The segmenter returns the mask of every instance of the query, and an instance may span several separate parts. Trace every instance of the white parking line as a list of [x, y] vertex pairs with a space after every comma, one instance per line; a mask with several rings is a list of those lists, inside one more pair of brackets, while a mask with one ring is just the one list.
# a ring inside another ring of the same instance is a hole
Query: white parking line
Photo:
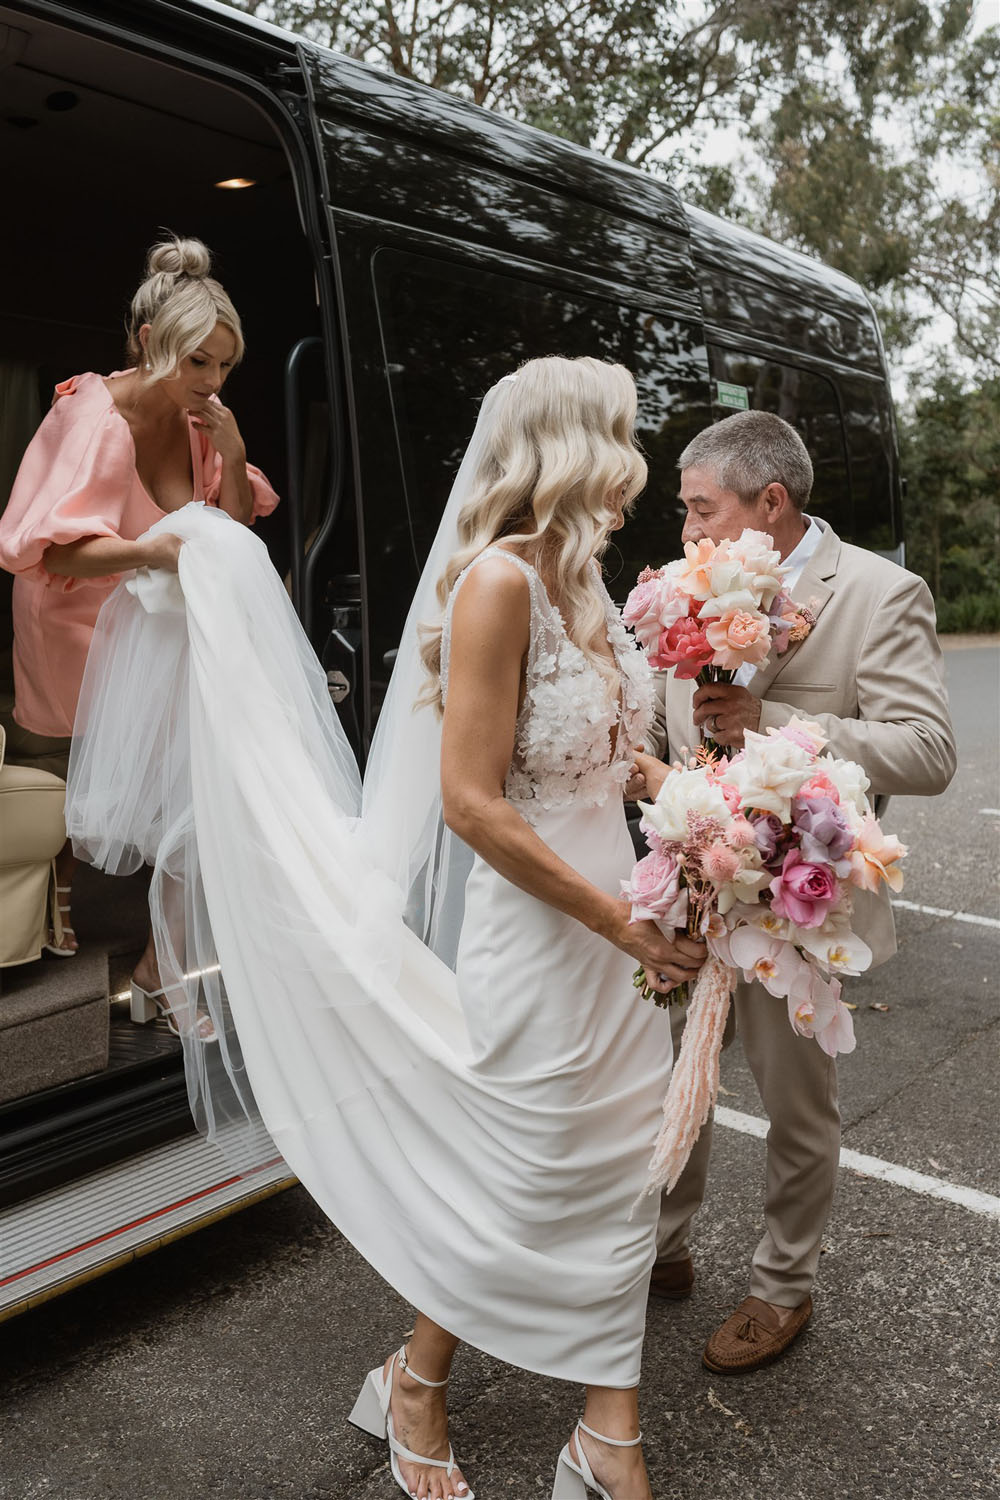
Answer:
[[1000, 929], [1000, 919], [962, 912], [954, 909], [946, 909], [910, 902], [903, 899], [893, 899], [891, 905], [896, 908], [934, 916], [943, 917], [962, 922]]
[[1000, 809], [982, 808], [979, 811], [979, 815], [994, 816], [1000, 817]]
[[[865, 1176], [886, 1181], [926, 1196], [945, 1200], [987, 1217], [1000, 1220], [1000, 1198], [977, 1190], [925, 1175], [843, 1147], [840, 1153], [840, 1166]], [[769, 1127], [768, 1121], [717, 1105], [715, 1112], [716, 1123], [739, 1132], [761, 1138], [766, 1137]]]

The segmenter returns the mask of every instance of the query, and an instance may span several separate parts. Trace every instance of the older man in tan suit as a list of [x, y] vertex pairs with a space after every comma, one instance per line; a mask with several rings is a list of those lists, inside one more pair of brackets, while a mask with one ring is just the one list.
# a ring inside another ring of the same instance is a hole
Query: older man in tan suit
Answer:
[[[736, 538], [747, 527], [769, 533], [789, 570], [785, 585], [797, 604], [808, 606], [817, 622], [806, 639], [757, 669], [742, 668], [733, 683], [701, 686], [660, 676], [656, 749], [674, 756], [698, 744], [702, 730], [725, 747], [740, 748], [745, 730], [764, 732], [798, 715], [816, 721], [828, 738], [831, 754], [860, 763], [870, 779], [872, 796], [933, 795], [945, 790], [957, 765], [932, 599], [924, 581], [891, 562], [840, 540], [827, 524], [805, 514], [813, 477], [808, 453], [794, 428], [770, 412], [748, 411], [727, 418], [700, 433], [681, 454], [681, 498], [686, 508], [684, 540]], [[812, 1311], [811, 1292], [837, 1177], [840, 1137], [836, 1065], [814, 1041], [798, 1036], [789, 1025], [786, 1005], [758, 985], [738, 985], [726, 1042], [737, 1028], [770, 1125], [767, 1141], [765, 1231], [752, 1260], [749, 1296], [708, 1340], [703, 1362], [719, 1374], [748, 1371], [778, 1357], [804, 1327]], [[689, 1295], [695, 1280], [688, 1239], [691, 1221], [704, 1196], [711, 1145], [711, 1120], [703, 1130], [678, 1185], [663, 1199], [651, 1292], [677, 1301]], [[881, 900], [866, 896], [856, 907], [854, 925], [880, 963], [896, 951], [891, 911], [886, 892]], [[679, 1005], [671, 1008], [675, 1053], [679, 1047], [686, 1011]]]

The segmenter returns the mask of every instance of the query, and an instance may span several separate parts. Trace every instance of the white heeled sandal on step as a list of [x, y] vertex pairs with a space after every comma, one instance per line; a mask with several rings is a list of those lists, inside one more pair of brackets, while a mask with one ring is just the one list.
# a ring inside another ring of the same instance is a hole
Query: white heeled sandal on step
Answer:
[[[403, 1479], [399, 1466], [399, 1459], [420, 1465], [444, 1469], [449, 1478], [457, 1465], [450, 1443], [448, 1460], [430, 1459], [417, 1454], [405, 1447], [394, 1435], [390, 1407], [393, 1375], [398, 1361], [401, 1369], [419, 1384], [432, 1389], [443, 1388], [448, 1380], [435, 1382], [418, 1375], [408, 1363], [404, 1346], [392, 1357], [388, 1377], [384, 1378], [382, 1367], [377, 1367], [368, 1374], [348, 1421], [373, 1436], [389, 1442], [391, 1475], [408, 1497], [413, 1493]], [[473, 1492], [467, 1488], [461, 1493], [460, 1500], [475, 1500]]]
[[581, 1431], [598, 1441], [613, 1447], [625, 1448], [638, 1446], [642, 1440], [641, 1432], [635, 1439], [619, 1440], [604, 1436], [579, 1421], [576, 1430], [576, 1444], [579, 1462], [573, 1459], [569, 1444], [565, 1445], [559, 1457], [552, 1494], [552, 1500], [587, 1500], [588, 1488], [593, 1491], [603, 1500], [615, 1500], [609, 1491], [594, 1477], [579, 1435]]
[[71, 923], [63, 920], [63, 913], [69, 914], [71, 907], [69, 901], [63, 903], [58, 899], [62, 895], [70, 896], [71, 885], [62, 886], [55, 884], [57, 917], [53, 912], [54, 920], [52, 926], [53, 941], [44, 943], [44, 951], [57, 958], [70, 958], [76, 956], [78, 948], [65, 945], [64, 940], [66, 934], [71, 934], [75, 939], [76, 935]]
[[[163, 1015], [172, 1034], [181, 1039], [182, 1035], [177, 1015], [166, 1002], [166, 990], [161, 988], [151, 992], [143, 989], [134, 979], [130, 981], [130, 1018], [133, 1023], [143, 1025], [153, 1021], [158, 1013]], [[194, 1032], [196, 1040], [205, 1045], [219, 1041], [212, 1017], [204, 1012], [196, 1014]], [[183, 991], [183, 986], [169, 986], [172, 991]]]

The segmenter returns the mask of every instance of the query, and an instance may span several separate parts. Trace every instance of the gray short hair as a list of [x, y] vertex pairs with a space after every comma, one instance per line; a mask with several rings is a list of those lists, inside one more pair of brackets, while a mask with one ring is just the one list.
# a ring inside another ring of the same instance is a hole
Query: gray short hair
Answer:
[[747, 410], [728, 417], [701, 431], [683, 450], [678, 461], [679, 470], [700, 466], [711, 470], [720, 488], [734, 492], [745, 502], [751, 501], [770, 483], [781, 482], [795, 506], [803, 510], [809, 499], [813, 482], [813, 467], [802, 439], [791, 425], [773, 413], [757, 410]]

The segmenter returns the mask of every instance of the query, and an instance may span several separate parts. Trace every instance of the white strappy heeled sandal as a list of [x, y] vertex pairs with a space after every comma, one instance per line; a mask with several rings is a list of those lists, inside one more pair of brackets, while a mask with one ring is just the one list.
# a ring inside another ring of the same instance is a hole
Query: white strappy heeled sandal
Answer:
[[71, 922], [63, 920], [62, 914], [71, 912], [70, 902], [62, 903], [58, 898], [63, 895], [70, 896], [72, 886], [55, 884], [57, 918], [53, 911], [52, 937], [54, 941], [43, 943], [44, 951], [57, 958], [70, 958], [76, 956], [79, 948], [66, 946], [63, 941], [66, 934], [72, 934], [75, 940], [76, 935]]
[[[133, 978], [130, 982], [130, 1019], [135, 1024], [144, 1025], [154, 1020], [158, 1014], [163, 1015], [172, 1034], [180, 1039], [187, 1035], [187, 1028], [182, 1032], [177, 1013], [166, 1002], [167, 990], [162, 988], [154, 991], [145, 991]], [[219, 1041], [212, 1017], [205, 1012], [197, 1012], [193, 1030], [196, 1041], [206, 1045]], [[168, 986], [170, 991], [184, 991], [181, 985]]]
[[579, 1462], [574, 1460], [569, 1444], [565, 1445], [559, 1457], [552, 1494], [552, 1500], [587, 1500], [588, 1487], [603, 1500], [615, 1499], [594, 1476], [579, 1436], [581, 1431], [598, 1441], [613, 1447], [626, 1448], [638, 1446], [642, 1440], [641, 1432], [635, 1439], [621, 1440], [610, 1438], [588, 1427], [580, 1420], [576, 1429], [576, 1444]]
[[[449, 1478], [457, 1465], [450, 1443], [448, 1460], [430, 1459], [417, 1454], [407, 1448], [395, 1437], [390, 1410], [392, 1383], [397, 1361], [406, 1374], [423, 1386], [433, 1389], [442, 1388], [448, 1384], [447, 1380], [435, 1382], [418, 1375], [408, 1363], [404, 1346], [392, 1357], [388, 1377], [384, 1378], [382, 1367], [377, 1367], [368, 1374], [348, 1421], [373, 1436], [389, 1442], [391, 1475], [406, 1495], [411, 1496], [412, 1492], [404, 1480], [399, 1467], [399, 1459], [419, 1465], [444, 1469]], [[468, 1488], [462, 1492], [461, 1500], [475, 1500], [473, 1492]]]

